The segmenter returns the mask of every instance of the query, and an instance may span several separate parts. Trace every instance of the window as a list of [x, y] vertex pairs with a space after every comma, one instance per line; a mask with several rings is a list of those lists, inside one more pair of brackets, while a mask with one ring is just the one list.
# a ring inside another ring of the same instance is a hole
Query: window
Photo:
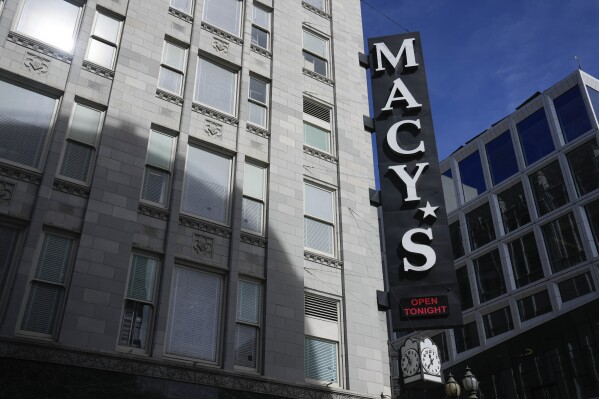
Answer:
[[231, 170], [231, 158], [206, 150], [195, 147], [189, 146], [188, 150], [184, 182], [183, 205], [183, 211], [201, 217], [222, 223], [228, 223]]
[[522, 185], [521, 183], [518, 183], [499, 194], [498, 195], [498, 202], [502, 217], [504, 228], [506, 233], [514, 230], [530, 222], [530, 217]]
[[523, 322], [537, 317], [552, 311], [552, 307], [547, 289], [539, 292], [527, 297], [517, 301], [520, 319]]
[[538, 211], [540, 216], [556, 209], [566, 204], [569, 200], [560, 166], [558, 161], [555, 161], [529, 176], [530, 181], [536, 202]]
[[141, 349], [145, 351], [148, 349], [148, 344], [154, 311], [155, 285], [159, 262], [155, 258], [134, 254], [132, 257], [124, 306], [123, 316], [119, 338], [119, 346]]
[[323, 381], [338, 383], [337, 356], [337, 342], [320, 339], [312, 337], [305, 337], [305, 373], [306, 379], [312, 380]]
[[87, 52], [86, 59], [96, 64], [109, 69], [113, 69], [114, 67], [120, 37], [122, 21], [119, 20], [102, 13], [96, 12], [95, 20], [91, 35], [89, 46]]
[[334, 256], [335, 251], [334, 238], [334, 225], [335, 221], [334, 200], [334, 192], [306, 183], [304, 186], [305, 190], [304, 197], [305, 210], [304, 223], [304, 245], [309, 249], [329, 255]]
[[205, 0], [204, 6], [203, 21], [232, 34], [236, 36], [240, 36], [240, 27], [242, 4], [242, 0]]
[[571, 169], [578, 194], [582, 196], [599, 188], [599, 148], [594, 140], [586, 143], [566, 155]]
[[59, 318], [60, 309], [67, 288], [69, 271], [74, 243], [73, 239], [50, 233], [45, 233], [41, 250], [38, 259], [34, 276], [31, 282], [28, 298], [21, 321], [20, 330], [47, 335], [54, 335], [56, 328], [56, 323]]
[[478, 291], [480, 302], [482, 303], [506, 293], [506, 287], [499, 254], [498, 250], [493, 250], [493, 251], [482, 256], [474, 260], [474, 270], [477, 282]]
[[269, 84], [266, 82], [257, 78], [250, 76], [250, 80], [248, 100], [248, 121], [263, 128], [267, 128], [268, 102], [268, 92]]
[[64, 0], [24, 0], [22, 9], [16, 29], [19, 32], [64, 51], [70, 53], [72, 52], [82, 12], [82, 7], [73, 2]]
[[447, 213], [449, 213], [458, 208], [457, 197], [454, 184], [453, 174], [450, 168], [441, 174], [441, 178], [442, 186], [444, 197]]
[[513, 320], [511, 314], [510, 307], [508, 306], [497, 310], [483, 316], [483, 322], [485, 330], [485, 334], [487, 339], [500, 335], [514, 329]]
[[261, 167], [246, 162], [244, 169], [244, 178], [242, 208], [242, 229], [262, 235], [264, 232], [263, 224], [264, 218], [265, 182], [265, 169]]
[[11, 271], [13, 263], [16, 259], [16, 254], [18, 250], [19, 240], [19, 231], [18, 229], [0, 224], [0, 305], [2, 305], [4, 297], [9, 292], [9, 280], [11, 275]]
[[270, 49], [270, 30], [271, 12], [254, 2], [253, 8], [251, 38], [251, 43], [263, 49], [268, 50]]
[[449, 353], [447, 339], [446, 334], [447, 333], [443, 332], [441, 333], [431, 337], [431, 339], [435, 344], [437, 346], [440, 359], [442, 363], [448, 361], [449, 359]]
[[180, 266], [175, 266], [174, 276], [169, 310], [168, 333], [166, 345], [166, 353], [173, 355], [216, 363], [217, 359], [221, 306], [221, 302], [223, 278], [221, 276]]
[[303, 0], [303, 2], [312, 6], [322, 11], [327, 11], [327, 0]]
[[590, 271], [559, 283], [558, 285], [562, 302], [567, 302], [587, 294], [593, 292], [595, 289]]
[[478, 150], [459, 162], [459, 168], [462, 181], [462, 186], [464, 201], [467, 202], [485, 191], [486, 191], [486, 185], [484, 180], [484, 176], [481, 163], [480, 155]]
[[184, 73], [187, 53], [187, 49], [182, 47], [165, 39], [164, 44], [160, 69], [158, 87], [163, 90], [170, 92], [179, 96], [181, 96], [184, 77]]
[[162, 205], [166, 204], [167, 195], [171, 173], [173, 165], [173, 155], [175, 150], [176, 138], [173, 136], [152, 130], [150, 133], [141, 197], [142, 199]]
[[452, 248], [453, 256], [454, 259], [461, 258], [459, 257], [464, 256], [464, 251], [459, 220], [449, 225], [450, 236]]
[[494, 240], [495, 238], [495, 233], [491, 214], [489, 204], [487, 203], [466, 214], [466, 218], [470, 239], [471, 249], [474, 250]]
[[303, 42], [304, 68], [320, 75], [327, 77], [328, 75], [328, 40], [310, 32], [304, 31], [303, 34]]
[[518, 169], [514, 148], [509, 129], [485, 145], [493, 184], [498, 184], [516, 173]]
[[304, 143], [309, 146], [317, 149], [326, 153], [331, 153], [331, 108], [319, 104], [304, 98], [303, 102], [304, 134]]
[[178, 10], [183, 12], [189, 15], [191, 15], [192, 11], [192, 6], [194, 2], [191, 0], [170, 0], [170, 7], [171, 7]]
[[509, 243], [508, 246], [516, 287], [519, 288], [538, 280], [544, 277], [542, 266], [536, 243], [535, 237], [533, 233], [529, 233]]
[[557, 97], [554, 101], [556, 112], [565, 141], [568, 142], [576, 138], [590, 130], [591, 126], [582, 95], [577, 85]]
[[596, 245], [599, 246], [599, 201], [595, 200], [596, 201], [590, 203], [585, 207], [586, 213], [590, 223], [590, 225], [595, 242]]
[[76, 102], [74, 109], [69, 128], [60, 171], [60, 175], [82, 182], [87, 183], [89, 179], [90, 174], [102, 125], [104, 113], [98, 110]]
[[465, 351], [479, 346], [480, 344], [476, 322], [474, 321], [463, 325], [463, 327], [454, 329], [456, 348], [457, 353], [461, 353]]
[[461, 308], [463, 311], [472, 307], [473, 303], [470, 281], [468, 275], [468, 270], [466, 266], [456, 269], [456, 273], [459, 291], [460, 296]]
[[196, 83], [195, 87], [194, 100], [215, 109], [232, 115], [235, 114], [235, 105], [237, 81], [237, 74], [234, 72], [202, 58], [198, 58], [198, 64], [196, 72]]
[[599, 119], [599, 91], [596, 90], [588, 86], [587, 87], [589, 97], [597, 119]]
[[527, 166], [540, 159], [554, 150], [554, 145], [552, 139], [550, 129], [546, 117], [544, 109], [543, 107], [517, 124], [517, 128], [519, 135], [525, 159]]
[[261, 287], [259, 283], [244, 280], [240, 280], [239, 284], [237, 310], [237, 320], [235, 336], [235, 366], [257, 370], [258, 347], [260, 332], [260, 307]]
[[586, 258], [582, 244], [576, 225], [573, 214], [569, 213], [550, 223], [542, 227], [543, 234], [552, 269], [554, 273], [558, 272], [586, 260]]
[[34, 168], [38, 168], [43, 153], [47, 136], [51, 128], [55, 111], [57, 100], [34, 91], [28, 90], [19, 86], [0, 80], [0, 92], [3, 98], [11, 101], [0, 101], [0, 158]]

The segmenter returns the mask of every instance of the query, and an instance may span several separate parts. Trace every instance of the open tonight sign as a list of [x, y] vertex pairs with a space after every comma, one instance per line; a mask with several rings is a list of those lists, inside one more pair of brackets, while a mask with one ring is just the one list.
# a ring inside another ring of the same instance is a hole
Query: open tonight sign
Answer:
[[435, 329], [462, 325], [461, 310], [444, 201], [420, 38], [418, 33], [403, 34], [369, 39], [369, 54], [381, 190], [381, 197], [388, 278], [390, 289], [389, 301], [392, 312], [393, 330]]

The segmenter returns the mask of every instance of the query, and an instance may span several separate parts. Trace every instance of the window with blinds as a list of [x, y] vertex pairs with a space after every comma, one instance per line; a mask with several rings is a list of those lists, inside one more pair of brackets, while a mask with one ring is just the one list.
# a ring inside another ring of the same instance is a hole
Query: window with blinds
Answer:
[[338, 322], [338, 300], [307, 293], [305, 295], [305, 315], [322, 319], [334, 322]]
[[310, 71], [326, 77], [329, 75], [328, 67], [329, 49], [328, 50], [329, 43], [328, 39], [311, 32], [305, 31], [304, 29], [303, 36], [303, 45], [304, 67], [305, 68]]
[[302, 0], [303, 2], [308, 4], [322, 11], [328, 11], [327, 8], [327, 0]]
[[158, 87], [163, 90], [170, 92], [179, 96], [182, 94], [182, 89], [184, 77], [187, 54], [187, 49], [169, 40], [165, 40], [163, 50], [159, 75]]
[[337, 342], [311, 337], [305, 337], [305, 379], [329, 382], [334, 383], [338, 383], [338, 366]]
[[60, 175], [86, 184], [89, 180], [92, 168], [102, 124], [104, 113], [97, 109], [79, 103], [75, 103], [69, 127], [69, 130], [61, 163]]
[[154, 310], [154, 294], [159, 263], [158, 259], [138, 254], [133, 254], [131, 261], [126, 294], [119, 338], [119, 346], [139, 349], [147, 352]]
[[28, 299], [24, 310], [20, 326], [20, 330], [47, 335], [53, 335], [56, 329], [56, 323], [59, 317], [60, 309], [66, 289], [73, 250], [74, 240], [70, 238], [50, 233], [45, 233], [41, 250], [38, 259], [34, 276], [29, 287]]
[[170, 0], [170, 7], [183, 12], [189, 15], [192, 15], [192, 6], [194, 2], [191, 0]]
[[162, 205], [166, 204], [168, 189], [172, 171], [174, 154], [176, 142], [176, 137], [171, 135], [152, 130], [150, 134], [141, 196], [142, 199], [148, 201]]
[[334, 235], [335, 221], [334, 192], [305, 182], [304, 189], [304, 228], [305, 248], [331, 256], [335, 255]]
[[197, 147], [189, 146], [187, 157], [184, 182], [182, 210], [187, 213], [222, 223], [228, 223], [228, 214], [230, 191], [231, 167], [231, 158]]
[[245, 280], [239, 280], [237, 308], [237, 321], [235, 335], [235, 366], [252, 370], [256, 370], [258, 365], [258, 347], [260, 332], [261, 285], [256, 282]]
[[263, 80], [250, 76], [250, 81], [248, 97], [248, 122], [249, 122], [263, 128], [267, 128], [268, 112], [268, 92], [269, 84]]
[[123, 21], [105, 13], [96, 11], [95, 18], [87, 51], [86, 60], [90, 61], [98, 65], [108, 69], [114, 69], [121, 33]]
[[217, 64], [199, 57], [196, 72], [196, 77], [194, 97], [194, 101], [231, 115], [235, 115], [235, 108], [237, 84], [237, 73]]
[[240, 0], [204, 0], [203, 21], [232, 34], [236, 36], [240, 36], [242, 1]]
[[304, 144], [317, 149], [326, 153], [331, 153], [331, 108], [317, 103], [308, 99], [304, 98], [303, 102], [304, 124]]
[[220, 322], [222, 289], [223, 280], [222, 276], [176, 265], [174, 274], [169, 313], [168, 332], [166, 346], [166, 352], [171, 355], [215, 363], [217, 362], [218, 342]]
[[266, 168], [249, 163], [244, 164], [244, 178], [242, 208], [242, 229], [254, 233], [264, 235], [264, 219], [265, 185], [265, 176]]
[[9, 284], [9, 277], [13, 263], [16, 257], [17, 248], [19, 240], [19, 230], [13, 227], [6, 226], [0, 224], [0, 305], [2, 305], [5, 293], [7, 295]]

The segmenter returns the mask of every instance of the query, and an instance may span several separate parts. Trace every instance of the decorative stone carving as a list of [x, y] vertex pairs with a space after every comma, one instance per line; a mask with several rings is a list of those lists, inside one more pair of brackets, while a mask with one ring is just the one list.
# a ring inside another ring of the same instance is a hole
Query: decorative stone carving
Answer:
[[340, 268], [343, 266], [343, 262], [337, 259], [317, 254], [305, 250], [304, 254], [304, 258], [309, 261], [321, 264], [327, 266], [336, 268]]
[[11, 31], [8, 35], [7, 39], [14, 43], [59, 60], [68, 63], [72, 62], [73, 55], [58, 49], [45, 43], [40, 42], [32, 38]]
[[85, 198], [89, 198], [90, 191], [89, 187], [83, 186], [70, 182], [58, 179], [55, 179], [53, 183], [53, 188], [58, 191], [65, 192], [65, 193]]
[[114, 71], [110, 69], [101, 66], [86, 60], [84, 60], [82, 66], [83, 69], [90, 72], [108, 79], [114, 79]]
[[209, 237], [202, 235], [197, 234], [193, 234], [193, 239], [192, 248], [194, 253], [201, 256], [211, 258], [213, 257], [213, 239]]
[[182, 97], [166, 91], [162, 90], [158, 88], [156, 91], [156, 97], [157, 97], [163, 100], [170, 102], [179, 106], [183, 106], [183, 99]]
[[159, 238], [159, 232], [157, 228], [145, 224], [141, 224], [140, 226], [140, 230], [141, 234], [151, 237], [155, 238]]
[[247, 122], [246, 126], [246, 130], [251, 133], [267, 139], [270, 137], [270, 132], [266, 129], [257, 126]]
[[309, 70], [305, 68], [303, 68], [303, 74], [317, 80], [330, 86], [334, 86], [334, 82], [333, 80], [314, 72]]
[[75, 213], [75, 207], [69, 204], [63, 202], [59, 202], [58, 205], [58, 212], [61, 213], [73, 216]]
[[307, 9], [319, 15], [320, 16], [329, 20], [331, 19], [331, 15], [326, 12], [319, 9], [313, 6], [312, 5], [302, 1], [302, 6]]
[[231, 238], [231, 230], [227, 227], [215, 225], [208, 222], [198, 220], [187, 216], [181, 215], [179, 218], [179, 223], [184, 226], [190, 228], [226, 238]]
[[13, 184], [3, 180], [0, 180], [0, 203], [6, 203], [4, 204], [10, 203], [11, 200], [13, 195], [15, 184]]
[[251, 47], [251, 50], [263, 56], [268, 58], [272, 58], [272, 53], [269, 51], [265, 49], [254, 44], [251, 44], [250, 49]]
[[20, 180], [25, 182], [39, 185], [41, 180], [41, 174], [21, 169], [20, 168], [6, 165], [0, 165], [0, 175], [2, 175], [14, 179]]
[[140, 203], [138, 206], [138, 213], [162, 220], [167, 220], [169, 215], [169, 214], [168, 210], [154, 207], [146, 204]]
[[338, 162], [338, 158], [332, 155], [314, 148], [304, 145], [303, 150], [304, 148], [304, 153], [308, 154], [315, 157], [325, 160], [329, 162], [337, 164]]
[[249, 234], [243, 233], [241, 233], [241, 241], [248, 244], [255, 246], [262, 247], [266, 247], [267, 239], [263, 237], [260, 237]]
[[206, 120], [204, 130], [209, 136], [221, 138], [222, 136], [222, 130], [223, 126], [222, 125], [210, 120]]
[[225, 54], [229, 53], [229, 43], [223, 40], [214, 37], [214, 41], [212, 42], [212, 46], [217, 52], [221, 52]]
[[209, 24], [205, 22], [201, 22], [201, 28], [228, 41], [236, 44], [241, 45], [243, 44], [243, 40], [239, 37], [233, 35], [216, 27]]
[[192, 23], [194, 19], [193, 16], [187, 14], [181, 11], [171, 7], [169, 7], [169, 14], [170, 14], [189, 23]]
[[27, 52], [27, 55], [23, 63], [26, 69], [31, 73], [38, 75], [46, 75], [51, 61], [48, 59], [43, 58], [31, 52]]
[[234, 126], [238, 126], [238, 119], [232, 116], [213, 109], [197, 103], [192, 103], [192, 110], [206, 116], [211, 118], [228, 124]]

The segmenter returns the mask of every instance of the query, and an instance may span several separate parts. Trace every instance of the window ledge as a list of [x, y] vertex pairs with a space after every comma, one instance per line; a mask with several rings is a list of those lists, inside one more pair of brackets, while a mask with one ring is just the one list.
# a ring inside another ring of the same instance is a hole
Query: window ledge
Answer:
[[255, 44], [251, 44], [250, 49], [251, 47], [251, 51], [255, 52], [267, 58], [272, 58], [272, 52], [256, 45]]
[[192, 110], [199, 113], [228, 124], [234, 126], [238, 126], [238, 119], [232, 116], [197, 103], [192, 103]]
[[114, 79], [114, 75], [116, 73], [112, 70], [101, 66], [94, 63], [90, 61], [84, 60], [82, 66], [83, 69], [90, 72], [108, 79]]
[[56, 178], [53, 183], [53, 189], [69, 194], [77, 196], [84, 198], [89, 198], [90, 193], [90, 189], [89, 187], [78, 184], [60, 179]]
[[12, 42], [43, 54], [56, 59], [71, 64], [73, 57], [73, 55], [62, 50], [56, 48], [50, 45], [24, 35], [11, 31], [8, 35], [7, 39]]
[[167, 220], [169, 215], [169, 210], [163, 209], [157, 207], [142, 203], [138, 204], [138, 213], [162, 220]]
[[303, 68], [303, 74], [319, 81], [328, 85], [333, 86], [334, 86], [334, 82], [333, 80], [314, 72], [309, 70], [305, 68]]
[[322, 151], [306, 145], [304, 145], [303, 150], [304, 148], [304, 153], [308, 154], [335, 164], [338, 163], [338, 158], [332, 155]]
[[157, 88], [156, 93], [156, 97], [179, 106], [183, 106], [183, 99], [182, 97], [164, 90]]
[[209, 24], [205, 22], [202, 22], [201, 25], [202, 29], [203, 29], [222, 38], [239, 45], [243, 45], [243, 41], [241, 38], [234, 35], [214, 26]]
[[204, 221], [199, 220], [194, 218], [181, 215], [179, 218], [179, 223], [184, 226], [190, 228], [208, 233], [226, 238], [231, 238], [231, 229], [227, 227], [221, 226]]
[[172, 7], [169, 7], [169, 14], [174, 16], [185, 21], [189, 23], [192, 23], [194, 19], [193, 16], [190, 15], [182, 11], [176, 9]]
[[16, 167], [4, 164], [0, 166], [0, 175], [30, 183], [39, 185], [41, 181], [41, 174]]
[[340, 260], [308, 251], [304, 251], [304, 258], [309, 261], [321, 264], [327, 266], [337, 268], [342, 268], [343, 264], [344, 263]]
[[257, 126], [247, 122], [246, 126], [246, 130], [251, 133], [264, 138], [268, 139], [270, 136], [270, 132], [266, 129]]
[[254, 235], [249, 233], [246, 233], [242, 232], [241, 235], [241, 241], [250, 245], [261, 247], [263, 248], [266, 247], [267, 239], [263, 237]]
[[331, 15], [330, 14], [311, 5], [307, 3], [302, 1], [302, 6], [308, 10], [317, 14], [320, 16], [329, 20], [331, 19]]

